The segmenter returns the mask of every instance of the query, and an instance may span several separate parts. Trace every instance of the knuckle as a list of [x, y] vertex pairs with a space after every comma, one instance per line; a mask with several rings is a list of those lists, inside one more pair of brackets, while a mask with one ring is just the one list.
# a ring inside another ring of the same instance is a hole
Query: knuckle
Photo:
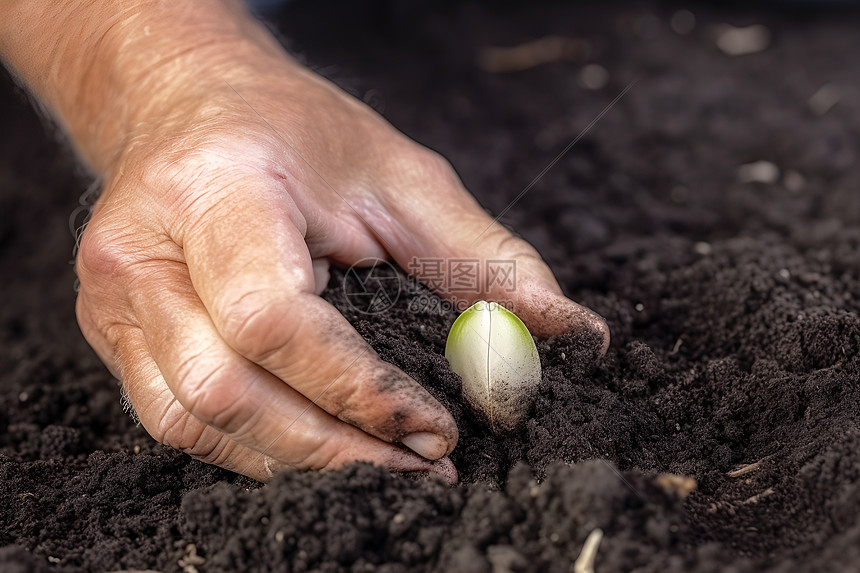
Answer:
[[160, 443], [188, 454], [198, 460], [217, 465], [223, 465], [227, 460], [232, 449], [229, 441], [222, 434], [215, 432], [204, 426], [190, 414], [186, 412], [182, 419], [175, 421], [171, 424], [165, 425], [161, 439], [156, 438]]
[[485, 253], [487, 257], [503, 260], [509, 260], [544, 267], [545, 263], [539, 253], [529, 242], [517, 235], [508, 228], [497, 222], [492, 222], [476, 243], [481, 252]]
[[338, 455], [342, 452], [342, 445], [339, 439], [330, 435], [326, 436], [319, 436], [311, 442], [304, 445], [304, 447], [294, 451], [289, 461], [289, 465], [298, 469], [307, 470], [314, 470], [331, 469]]
[[188, 410], [198, 419], [205, 423], [230, 432], [244, 423], [245, 415], [241, 392], [237, 392], [237, 386], [220, 380], [214, 383], [210, 382], [199, 391], [188, 393]]
[[[146, 397], [139, 409], [131, 405], [131, 392], [124, 391], [128, 403], [151, 436], [160, 443], [186, 453], [205, 462], [223, 466], [228, 463], [235, 446], [227, 437], [196, 417], [165, 387], [162, 391]], [[125, 390], [128, 382], [124, 382]], [[142, 396], [138, 396], [139, 402]]]
[[121, 234], [103, 225], [91, 224], [83, 234], [77, 260], [77, 271], [83, 283], [91, 279], [99, 277], [114, 277], [125, 274], [129, 266], [130, 262], [128, 251], [123, 245], [123, 238]]
[[129, 205], [118, 207], [112, 205], [106, 209], [118, 209], [105, 214], [100, 214], [88, 225], [81, 238], [76, 260], [76, 271], [80, 280], [80, 288], [95, 293], [118, 292], [128, 288], [134, 280], [149, 272], [154, 261], [177, 260], [179, 247], [162, 231], [140, 223], [150, 215], [143, 209], [129, 209]]
[[272, 320], [264, 305], [251, 305], [246, 297], [242, 300], [228, 305], [223, 314], [224, 325], [222, 334], [226, 342], [243, 356], [253, 359], [258, 355], [270, 350], [270, 340], [273, 336], [272, 331], [274, 327]]
[[503, 227], [499, 226], [494, 234], [490, 234], [490, 239], [496, 242], [496, 250], [498, 254], [508, 259], [542, 261], [538, 251], [529, 243], [525, 240], [513, 234], [508, 230]]
[[453, 167], [449, 161], [437, 152], [424, 148], [417, 148], [404, 153], [395, 153], [392, 167], [399, 178], [408, 182], [435, 183], [443, 182], [448, 183], [458, 182], [459, 180]]
[[204, 462], [235, 471], [242, 469], [236, 466], [233, 458], [237, 445], [224, 435], [219, 434], [216, 439], [198, 442], [196, 449], [187, 453], [193, 457]]
[[184, 451], [194, 448], [199, 440], [201, 423], [193, 418], [167, 387], [153, 391], [149, 390], [126, 371], [122, 378], [122, 391], [125, 408], [141, 423], [153, 439], [162, 444]]
[[270, 302], [272, 297], [261, 291], [248, 294], [229, 304], [223, 313], [223, 330], [222, 335], [227, 343], [241, 355], [257, 363], [263, 362], [274, 354], [288, 348], [298, 328], [295, 317], [287, 317], [282, 304], [275, 302]]
[[207, 351], [184, 360], [177, 370], [177, 378], [178, 384], [177, 397], [180, 403], [197, 419], [204, 423], [227, 431], [231, 431], [243, 425], [247, 417], [242, 397], [245, 391], [246, 381], [230, 375], [230, 368], [219, 361], [208, 358], [211, 354]]
[[196, 421], [188, 411], [183, 411], [174, 415], [167, 415], [157, 420], [150, 433], [153, 438], [160, 443], [184, 452], [189, 452], [194, 450], [198, 447], [200, 434], [194, 427]]

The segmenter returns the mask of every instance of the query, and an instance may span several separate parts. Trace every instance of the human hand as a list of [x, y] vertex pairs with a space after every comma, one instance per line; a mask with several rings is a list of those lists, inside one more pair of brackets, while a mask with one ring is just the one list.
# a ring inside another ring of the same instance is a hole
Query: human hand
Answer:
[[[115, 153], [90, 159], [105, 172], [105, 187], [79, 246], [78, 271], [81, 283], [76, 312], [84, 335], [112, 372], [120, 378], [142, 424], [155, 439], [198, 458], [264, 480], [282, 465], [314, 469], [335, 468], [359, 459], [399, 470], [425, 470], [455, 479], [456, 473], [447, 456], [457, 443], [457, 428], [449, 413], [410, 377], [378, 356], [335, 309], [315, 294], [314, 261], [349, 265], [368, 257], [391, 258], [405, 267], [412, 258], [464, 258], [516, 260], [517, 291], [503, 295], [535, 334], [546, 336], [572, 329], [592, 330], [608, 344], [607, 325], [596, 315], [563, 297], [549, 269], [530, 246], [490, 219], [463, 187], [447, 161], [402, 136], [368, 108], [290, 60], [268, 40], [241, 41], [242, 49], [206, 47], [204, 65], [179, 57], [159, 65], [157, 97], [124, 102], [131, 120]], [[468, 302], [503, 294], [486, 285], [476, 292], [453, 293]]]

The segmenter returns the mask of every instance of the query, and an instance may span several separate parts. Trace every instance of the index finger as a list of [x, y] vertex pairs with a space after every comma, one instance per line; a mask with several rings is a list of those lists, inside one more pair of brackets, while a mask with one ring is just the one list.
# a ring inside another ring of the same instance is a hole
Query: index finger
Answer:
[[453, 451], [458, 435], [456, 424], [445, 408], [414, 380], [394, 366], [382, 360], [334, 307], [314, 294], [311, 258], [302, 234], [292, 221], [296, 214], [290, 202], [278, 199], [284, 195], [265, 188], [265, 181], [257, 181], [252, 200], [240, 210], [233, 209], [199, 220], [193, 231], [185, 234], [183, 244], [186, 260], [194, 287], [222, 338], [241, 355], [266, 369], [329, 413], [385, 441], [401, 443], [427, 459], [438, 459]]

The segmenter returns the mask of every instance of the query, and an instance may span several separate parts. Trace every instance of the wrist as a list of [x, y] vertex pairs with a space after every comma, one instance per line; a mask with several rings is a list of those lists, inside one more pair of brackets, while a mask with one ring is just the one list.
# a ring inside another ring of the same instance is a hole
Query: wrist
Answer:
[[291, 65], [290, 60], [271, 35], [248, 14], [240, 3], [232, 0], [172, 3], [141, 0], [124, 2], [14, 2], [0, 10], [0, 20], [11, 13], [8, 23], [0, 26], [3, 37], [0, 54], [59, 121], [86, 162], [97, 174], [109, 171], [128, 145], [140, 135], [140, 128], [168, 120], [229, 82], [237, 82], [258, 70], [271, 70], [273, 63]]

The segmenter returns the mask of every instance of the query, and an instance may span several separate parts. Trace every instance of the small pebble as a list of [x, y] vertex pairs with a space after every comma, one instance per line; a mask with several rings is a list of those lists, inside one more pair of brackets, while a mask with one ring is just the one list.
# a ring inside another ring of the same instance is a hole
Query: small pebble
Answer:
[[737, 170], [737, 175], [739, 180], [744, 183], [750, 183], [754, 182], [771, 184], [776, 182], [779, 178], [780, 172], [778, 167], [774, 164], [768, 161], [761, 160], [742, 165]]
[[550, 541], [554, 543], [556, 543], [559, 541], [560, 537], [557, 533], [552, 533], [550, 536]]
[[643, 304], [641, 303], [637, 303], [634, 308], [638, 312], [642, 312], [644, 309], [645, 308]]
[[829, 112], [841, 99], [841, 93], [837, 86], [831, 83], [827, 83], [817, 90], [808, 101], [808, 106], [811, 112], [817, 116], [822, 116]]
[[696, 19], [693, 13], [686, 9], [682, 9], [677, 11], [671, 16], [670, 25], [673, 31], [680, 35], [685, 35], [691, 33], [695, 27]]
[[19, 395], [18, 397], [20, 402], [25, 402], [28, 400], [29, 396], [27, 392], [26, 391], [22, 391]]
[[398, 513], [394, 515], [392, 519], [393, 523], [398, 524], [402, 524], [405, 520], [405, 516], [401, 513]]
[[712, 251], [712, 246], [710, 243], [701, 241], [695, 243], [693, 248], [696, 253], [700, 255], [705, 256], [710, 255]]
[[785, 268], [778, 270], [778, 272], [779, 276], [784, 279], [787, 280], [791, 278], [791, 274], [789, 270]]
[[718, 35], [716, 42], [717, 47], [725, 54], [731, 56], [738, 56], [752, 54], [760, 52], [764, 50], [770, 45], [771, 37], [770, 31], [765, 26], [759, 25], [755, 25], [744, 27], [734, 27], [726, 24], [721, 30]]
[[566, 358], [566, 356], [565, 352], [561, 352], [560, 357], [563, 362]]
[[285, 537], [284, 532], [279, 530], [275, 533], [274, 537], [277, 542], [283, 542], [284, 538]]
[[805, 188], [806, 181], [803, 175], [794, 170], [787, 170], [784, 175], [783, 182], [787, 190], [794, 193], [799, 193]]
[[135, 454], [139, 454], [141, 450], [141, 449], [140, 445], [135, 445], [133, 448], [133, 453]]
[[596, 64], [590, 64], [583, 67], [579, 75], [579, 83], [587, 89], [594, 90], [599, 90], [606, 86], [609, 80], [609, 73], [603, 66]]
[[269, 517], [265, 516], [263, 516], [262, 518], [261, 516], [260, 523], [263, 525], [267, 525], [271, 522], [270, 521]]

